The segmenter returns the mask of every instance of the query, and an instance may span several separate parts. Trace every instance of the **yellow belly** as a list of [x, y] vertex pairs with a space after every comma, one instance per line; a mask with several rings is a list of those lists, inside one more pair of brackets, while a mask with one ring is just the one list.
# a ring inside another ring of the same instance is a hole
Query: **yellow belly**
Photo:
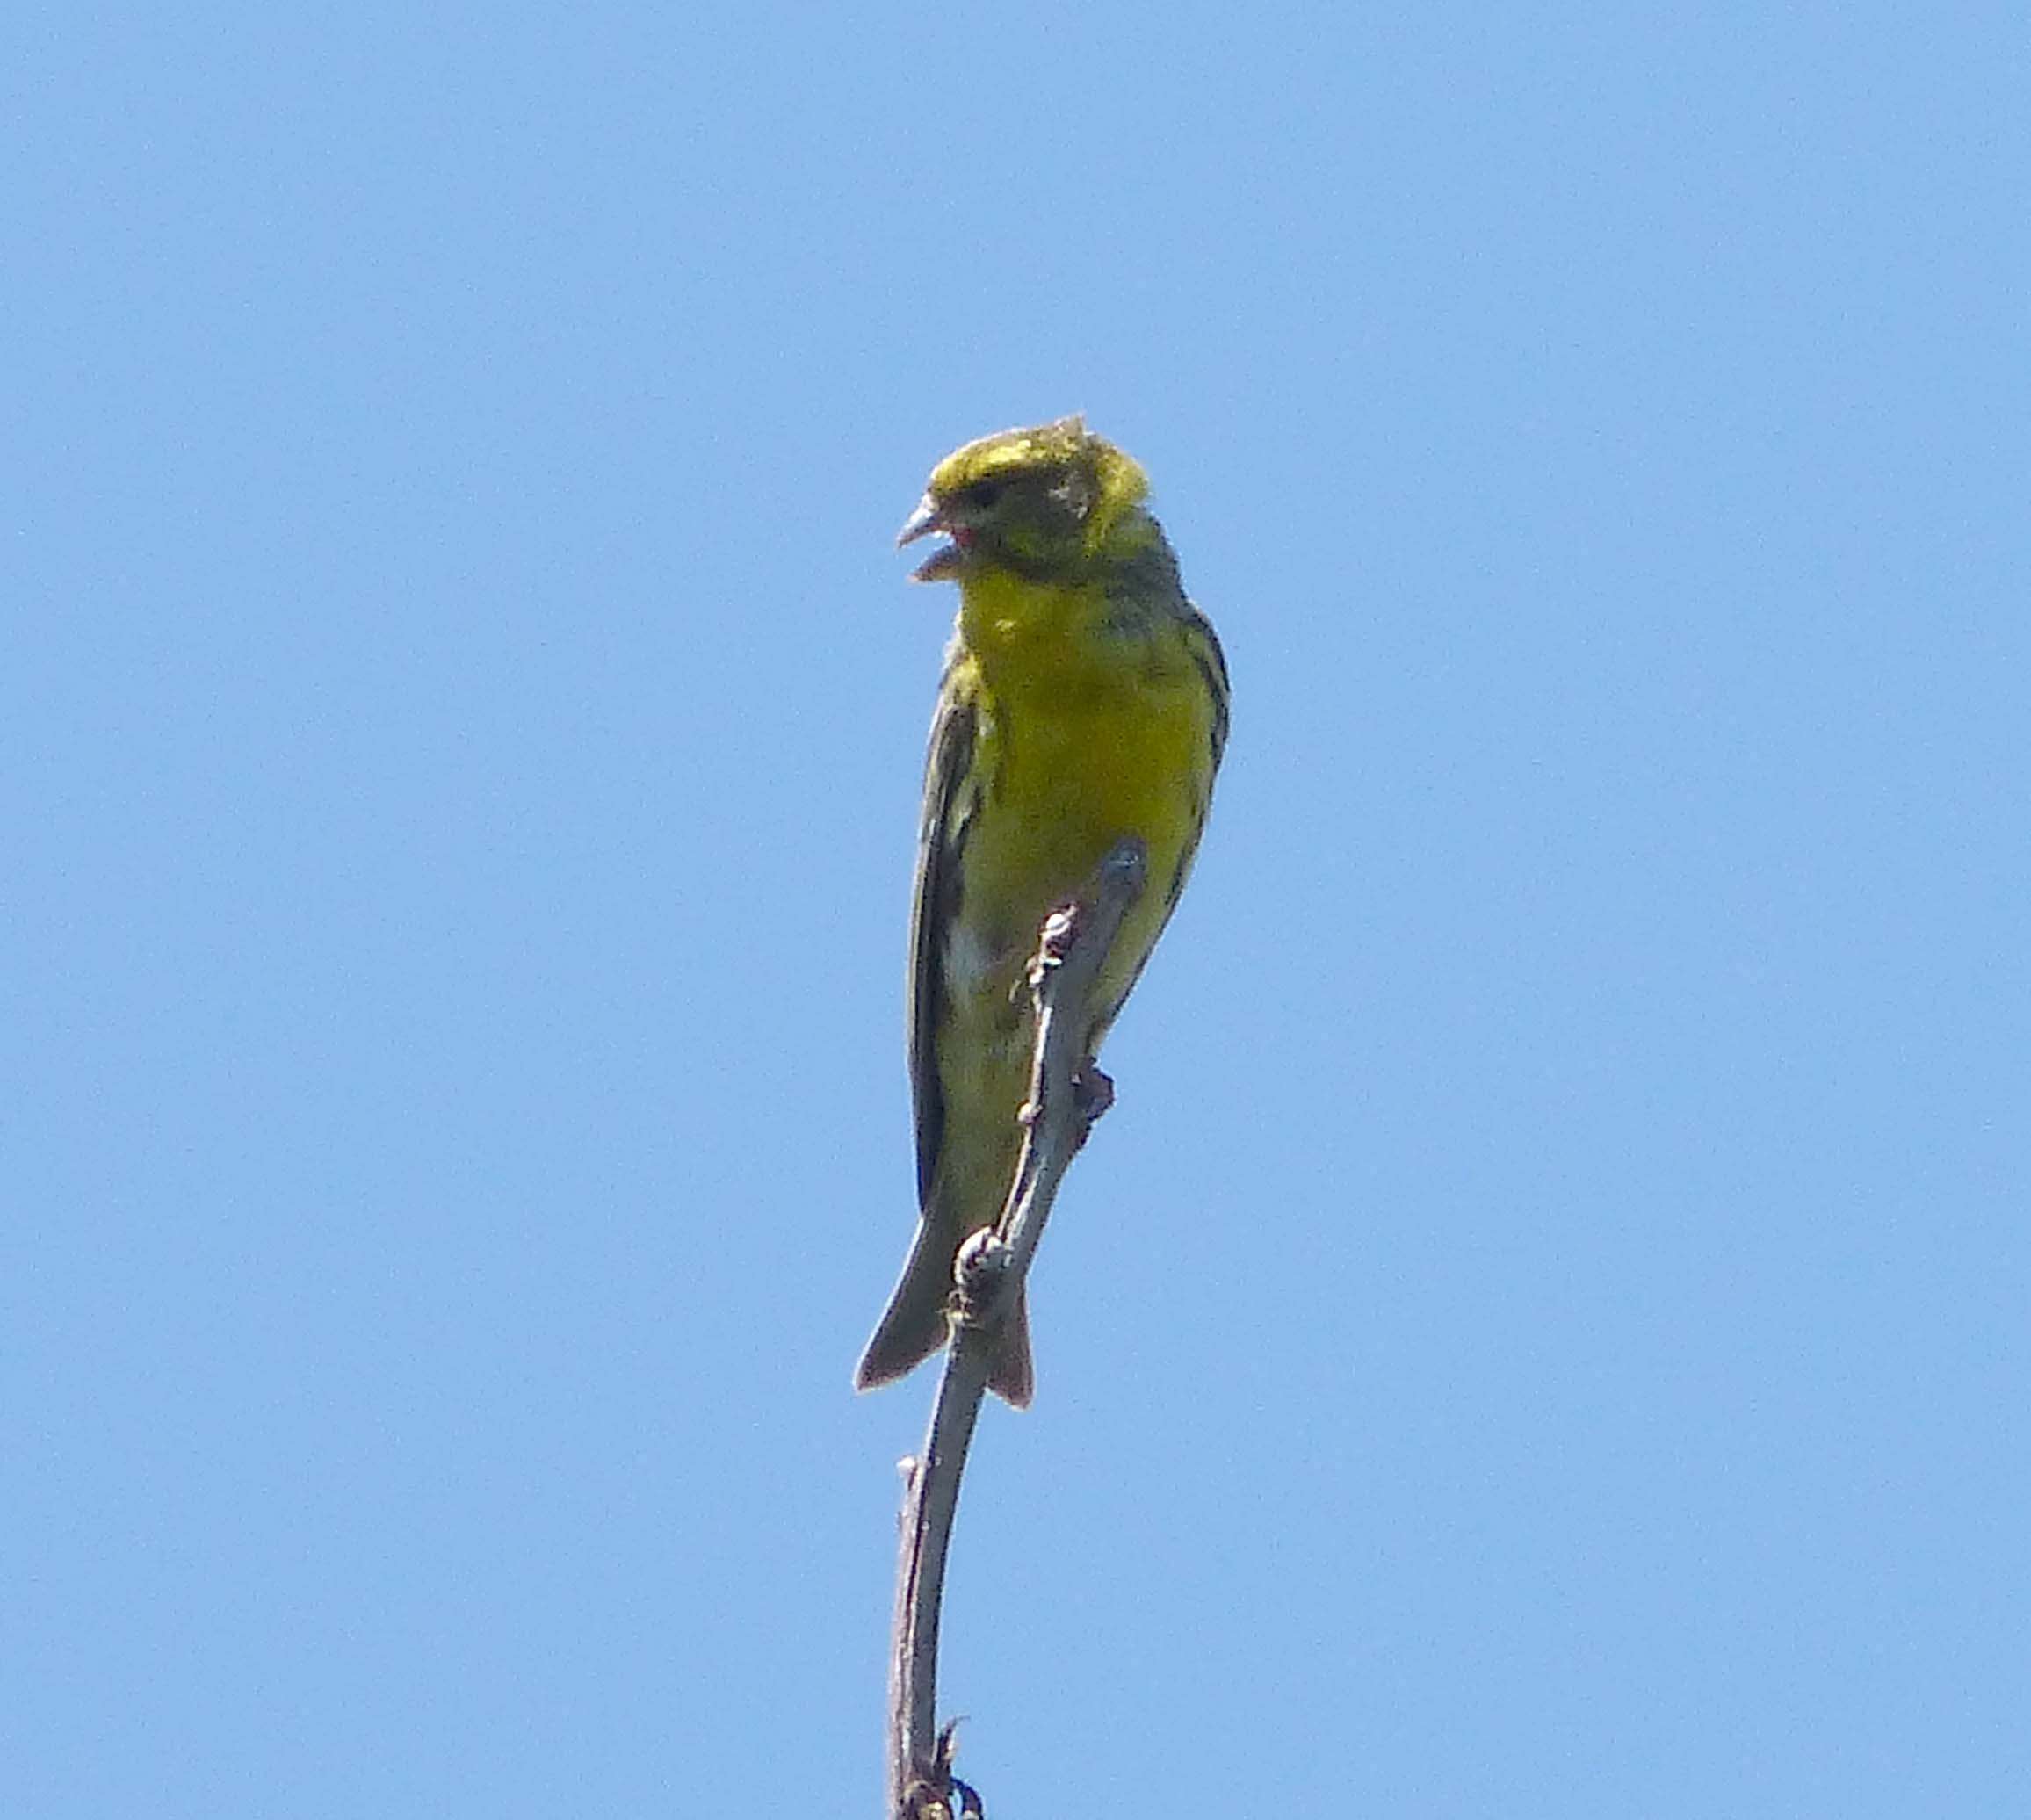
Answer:
[[1159, 639], [1123, 639], [1086, 629], [1101, 613], [1099, 603], [1068, 595], [1056, 616], [1039, 615], [1030, 594], [1025, 616], [997, 621], [970, 598], [964, 626], [972, 654], [966, 685], [979, 712], [975, 759], [985, 792], [965, 840], [963, 893], [947, 981], [954, 1008], [979, 1040], [991, 1026], [1001, 1041], [1028, 1045], [1020, 983], [1044, 916], [1081, 894], [1116, 842], [1131, 834], [1144, 841], [1149, 863], [1145, 888], [1101, 977], [1094, 1036], [1102, 1034], [1162, 929], [1196, 843], [1211, 785], [1213, 704], [1189, 654]]
[[961, 640], [947, 684], [973, 711], [974, 742], [958, 865], [958, 908], [938, 944], [943, 1001], [928, 1064], [936, 1072], [936, 1150], [922, 1211], [941, 1257], [1000, 1212], [1018, 1151], [1035, 1029], [1024, 974], [1047, 914], [1085, 892], [1103, 860], [1125, 834], [1140, 838], [1148, 861], [1143, 892], [1120, 932], [1098, 982], [1084, 1043], [1094, 1055], [1161, 932], [1190, 863], [1211, 798], [1219, 702], [1182, 625], [1158, 611], [1127, 629], [1114, 622], [1105, 596], [996, 579], [970, 581], [963, 593]]
[[1039, 925], [1052, 907], [1080, 896], [1117, 841], [1137, 835], [1147, 847], [1148, 875], [1145, 892], [1119, 941], [1114, 972], [1133, 972], [1160, 929], [1180, 869], [1196, 834], [1199, 807], [1193, 762], [1206, 742], [1189, 714], [1154, 712], [1157, 703], [1095, 700], [1053, 703], [1047, 715], [1024, 714], [1022, 703], [1001, 703], [985, 719], [979, 753], [988, 791], [967, 837], [961, 919], [970, 937], [997, 951], [1015, 944], [1023, 954], [1005, 957], [1017, 965], [1034, 947]]

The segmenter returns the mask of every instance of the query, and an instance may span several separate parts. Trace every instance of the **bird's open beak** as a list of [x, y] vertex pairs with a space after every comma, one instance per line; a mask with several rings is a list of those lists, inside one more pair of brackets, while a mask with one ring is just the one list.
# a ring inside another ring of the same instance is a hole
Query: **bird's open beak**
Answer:
[[911, 574], [913, 580], [928, 581], [954, 577], [959, 573], [963, 540], [931, 495], [927, 492], [899, 531], [895, 543], [899, 548], [925, 536], [943, 532], [951, 535], [955, 541], [939, 547]]

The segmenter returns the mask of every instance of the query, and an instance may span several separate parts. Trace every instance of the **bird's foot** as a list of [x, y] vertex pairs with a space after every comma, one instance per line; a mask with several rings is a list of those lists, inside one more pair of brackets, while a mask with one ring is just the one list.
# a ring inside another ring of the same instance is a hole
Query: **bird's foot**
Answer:
[[1073, 1086], [1074, 1109], [1083, 1127], [1088, 1129], [1110, 1109], [1115, 1101], [1116, 1094], [1112, 1079], [1089, 1060], [1073, 1078]]

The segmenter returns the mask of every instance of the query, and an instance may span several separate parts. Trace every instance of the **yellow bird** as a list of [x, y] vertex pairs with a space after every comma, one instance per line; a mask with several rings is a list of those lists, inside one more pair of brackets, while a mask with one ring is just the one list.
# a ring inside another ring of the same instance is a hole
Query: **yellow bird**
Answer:
[[[1119, 839], [1138, 835], [1147, 849], [1146, 883], [1099, 980], [1086, 1053], [1095, 1053], [1176, 904], [1199, 841], [1228, 728], [1229, 683], [1221, 649], [1208, 621], [1185, 597], [1172, 546], [1145, 506], [1148, 481], [1137, 462], [1072, 418], [980, 438], [942, 460], [898, 545], [937, 532], [948, 538], [914, 573], [914, 580], [957, 580], [961, 601], [930, 733], [911, 929], [907, 1009], [921, 1223], [900, 1282], [856, 1372], [862, 1390], [898, 1378], [945, 1343], [956, 1253], [972, 1233], [997, 1221], [1016, 1164], [1035, 1023], [1023, 975], [1046, 915], [1080, 893]], [[1016, 1407], [1027, 1406], [1034, 1383], [1024, 1308], [1010, 1312], [989, 1386]]]

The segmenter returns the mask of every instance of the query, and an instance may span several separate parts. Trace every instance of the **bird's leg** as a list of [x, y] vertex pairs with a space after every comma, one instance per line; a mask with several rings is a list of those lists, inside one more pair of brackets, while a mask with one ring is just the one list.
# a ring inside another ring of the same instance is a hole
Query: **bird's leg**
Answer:
[[955, 1287], [951, 1309], [962, 1322], [978, 1324], [991, 1317], [1002, 1297], [1012, 1258], [1009, 1247], [993, 1227], [984, 1227], [972, 1234], [960, 1246], [955, 1260]]
[[1100, 1069], [1095, 1061], [1089, 1058], [1074, 1076], [1073, 1083], [1074, 1109], [1082, 1127], [1087, 1131], [1110, 1109], [1115, 1100], [1115, 1088], [1111, 1078]]

